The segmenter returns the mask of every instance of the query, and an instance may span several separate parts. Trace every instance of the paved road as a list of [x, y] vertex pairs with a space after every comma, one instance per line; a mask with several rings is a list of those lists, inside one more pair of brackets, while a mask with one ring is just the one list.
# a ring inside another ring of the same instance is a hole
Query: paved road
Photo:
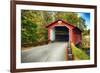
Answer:
[[40, 46], [36, 47], [32, 47], [32, 48], [27, 50], [23, 50], [21, 53], [21, 61], [22, 63], [31, 62], [43, 62], [56, 61], [66, 61], [66, 49], [67, 43], [63, 42], [56, 42], [54, 43], [50, 43], [47, 45]]

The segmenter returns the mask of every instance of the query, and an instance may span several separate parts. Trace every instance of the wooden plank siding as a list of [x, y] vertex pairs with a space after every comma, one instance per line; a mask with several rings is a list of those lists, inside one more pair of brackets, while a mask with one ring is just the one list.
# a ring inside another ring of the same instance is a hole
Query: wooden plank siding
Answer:
[[50, 38], [50, 36], [51, 32], [50, 34], [50, 29], [52, 29], [58, 26], [61, 27], [59, 26], [63, 27], [61, 26], [67, 27], [65, 28], [69, 30], [69, 41], [70, 43], [74, 43], [75, 45], [79, 43], [81, 43], [82, 37], [81, 30], [76, 27], [73, 25], [69, 23], [62, 20], [57, 20], [51, 23], [47, 26], [45, 27], [48, 28], [48, 40], [51, 41]]

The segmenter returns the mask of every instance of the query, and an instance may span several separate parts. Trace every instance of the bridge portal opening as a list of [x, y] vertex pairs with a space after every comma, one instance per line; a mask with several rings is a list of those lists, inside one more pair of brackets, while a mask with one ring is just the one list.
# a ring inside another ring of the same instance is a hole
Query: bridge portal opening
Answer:
[[69, 40], [69, 29], [67, 27], [63, 26], [56, 26], [55, 29], [55, 41], [67, 42], [66, 41], [68, 42]]

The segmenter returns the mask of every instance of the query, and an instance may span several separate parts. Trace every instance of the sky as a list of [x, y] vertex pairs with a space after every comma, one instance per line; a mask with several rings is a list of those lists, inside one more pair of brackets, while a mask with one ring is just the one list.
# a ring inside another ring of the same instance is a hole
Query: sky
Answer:
[[90, 13], [81, 13], [83, 12], [77, 14], [84, 19], [85, 19], [85, 22], [88, 29], [90, 28]]

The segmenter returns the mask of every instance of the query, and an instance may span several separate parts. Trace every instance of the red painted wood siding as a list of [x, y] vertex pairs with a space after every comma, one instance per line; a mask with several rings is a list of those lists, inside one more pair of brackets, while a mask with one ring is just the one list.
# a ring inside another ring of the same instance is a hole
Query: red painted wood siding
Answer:
[[81, 33], [79, 30], [75, 29], [73, 31], [73, 38], [74, 44], [78, 44], [81, 43], [82, 38]]
[[[48, 28], [48, 39], [50, 41], [50, 29], [51, 29], [57, 26], [65, 26], [66, 27], [66, 29], [69, 29], [69, 41], [74, 43], [74, 44], [81, 43], [81, 40], [82, 40], [82, 36], [81, 36], [81, 30], [80, 30], [74, 26], [70, 24], [67, 24], [66, 22], [62, 21], [62, 23], [59, 24], [58, 21], [56, 21], [50, 24], [49, 26], [46, 27]], [[60, 20], [61, 21], [61, 20]]]

